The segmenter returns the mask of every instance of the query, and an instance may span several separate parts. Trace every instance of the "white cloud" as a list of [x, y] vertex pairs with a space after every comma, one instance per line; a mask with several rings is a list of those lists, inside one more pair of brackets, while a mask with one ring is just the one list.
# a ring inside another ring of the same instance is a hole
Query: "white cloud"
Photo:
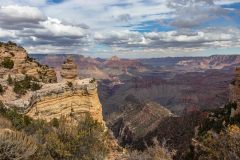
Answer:
[[239, 3], [240, 1], [240, 0], [215, 0], [213, 1], [217, 4], [223, 5], [228, 4]]
[[46, 18], [42, 12], [37, 8], [33, 7], [26, 6], [8, 5], [10, 6], [0, 6], [0, 27], [2, 28], [16, 30], [21, 30], [24, 28], [34, 28], [38, 27], [39, 21], [42, 21], [46, 19]]
[[12, 5], [27, 6], [37, 7], [41, 6], [46, 5], [46, 2], [48, 1], [44, 0], [0, 0], [0, 4], [3, 6]]
[[142, 33], [136, 32], [127, 32], [129, 31], [121, 32], [112, 32], [108, 33], [96, 34], [95, 37], [96, 41], [105, 45], [113, 47], [117, 50], [134, 50], [138, 51], [140, 49], [147, 49], [151, 50], [152, 49], [156, 50], [157, 49], [161, 50], [163, 49], [167, 50], [172, 49], [182, 49], [195, 50], [218, 47], [239, 47], [240, 30], [236, 28], [208, 28], [206, 29], [200, 30], [196, 32], [188, 31], [179, 31], [157, 32]]
[[220, 18], [224, 19], [225, 17], [229, 17], [228, 15], [230, 12], [230, 10], [223, 8], [218, 5], [217, 6], [213, 0], [183, 0], [185, 1], [177, 0], [169, 0], [168, 5], [171, 8], [175, 10], [174, 14], [175, 16], [174, 18], [170, 20], [167, 24], [180, 28], [188, 28], [197, 27], [202, 25], [205, 23], [215, 19]]
[[125, 30], [127, 31], [115, 31], [99, 33], [96, 33], [94, 37], [97, 42], [97, 43], [101, 43], [107, 45], [113, 46], [114, 45], [124, 45], [128, 44], [130, 45], [137, 44], [142, 42], [142, 38], [143, 36], [137, 32], [132, 32]]
[[[218, 4], [230, 4], [236, 2], [240, 2], [239, 0], [150, 0], [146, 1], [140, 0], [125, 0], [121, 1], [117, 0], [66, 0], [61, 3], [55, 4], [50, 4], [45, 0], [0, 0], [0, 40], [13, 40], [19, 42], [28, 48], [30, 52], [41, 53], [41, 51], [45, 53], [67, 53], [73, 50], [76, 52], [92, 52], [97, 51], [105, 54], [114, 52], [124, 55], [134, 54], [141, 52], [148, 54], [155, 53], [163, 54], [184, 51], [192, 52], [215, 47], [223, 48], [239, 46], [240, 40], [240, 30], [231, 24], [225, 27], [214, 25], [210, 28], [201, 25], [220, 17], [229, 18], [227, 14], [231, 11], [223, 8]], [[164, 27], [174, 27], [169, 30], [158, 32], [151, 28], [151, 21], [158, 23]], [[139, 30], [149, 27], [149, 32], [144, 33]], [[138, 33], [136, 29], [136, 26], [140, 26]]]
[[43, 20], [45, 17], [42, 12], [38, 9], [34, 7], [24, 6], [10, 5], [8, 6], [2, 6], [0, 9], [0, 13], [2, 16], [6, 16], [11, 19], [11, 18], [15, 20], [19, 19], [22, 20]]
[[7, 37], [12, 38], [16, 38], [15, 31], [9, 30], [4, 30], [0, 28], [0, 38], [4, 38]]
[[[131, 25], [135, 25], [147, 20], [154, 20], [163, 18], [167, 18], [159, 14], [165, 14], [173, 11], [167, 7], [164, 1], [163, 2], [156, 0], [157, 4], [153, 5], [148, 5], [138, 0], [126, 0], [122, 1], [116, 0], [93, 0], [89, 1], [77, 0], [69, 0], [60, 4], [47, 6], [43, 9], [48, 16], [55, 17], [74, 24], [85, 23], [93, 29], [98, 31], [105, 30], [113, 29], [115, 30], [119, 29], [123, 29], [123, 27], [117, 27], [115, 26]], [[132, 18], [127, 21], [119, 21], [119, 17], [123, 15], [127, 15]]]
[[[35, 7], [25, 6], [10, 5], [6, 6], [0, 6], [0, 36], [1, 40], [10, 40], [14, 41], [19, 42], [24, 46], [39, 45], [45, 45], [48, 47], [52, 44], [51, 50], [55, 47], [60, 48], [57, 46], [62, 46], [62, 51], [65, 51], [64, 47], [71, 48], [68, 46], [77, 46], [79, 47], [91, 44], [88, 31], [86, 28], [87, 26], [83, 24], [76, 26], [62, 22], [59, 19], [46, 17], [42, 11]], [[50, 48], [45, 50], [50, 52]]]
[[47, 31], [49, 33], [53, 34], [55, 36], [70, 36], [75, 37], [73, 36], [79, 37], [87, 35], [85, 29], [71, 25], [64, 25], [60, 20], [48, 17], [48, 19], [46, 21], [40, 22], [40, 25], [44, 27]]

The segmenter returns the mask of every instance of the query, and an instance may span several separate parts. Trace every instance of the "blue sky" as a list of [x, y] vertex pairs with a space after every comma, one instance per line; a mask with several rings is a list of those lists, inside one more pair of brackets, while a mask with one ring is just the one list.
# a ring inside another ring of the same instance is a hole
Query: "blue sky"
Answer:
[[64, 0], [47, 0], [47, 1], [49, 4], [54, 3], [56, 4], [64, 2]]
[[14, 41], [25, 47], [29, 52], [34, 54], [41, 53], [52, 54], [69, 53], [80, 54], [97, 57], [109, 57], [116, 55], [126, 58], [161, 57], [170, 56], [203, 56], [215, 54], [240, 54], [240, 0], [120, 0], [92, 0], [90, 1], [82, 0], [0, 0], [0, 41]]

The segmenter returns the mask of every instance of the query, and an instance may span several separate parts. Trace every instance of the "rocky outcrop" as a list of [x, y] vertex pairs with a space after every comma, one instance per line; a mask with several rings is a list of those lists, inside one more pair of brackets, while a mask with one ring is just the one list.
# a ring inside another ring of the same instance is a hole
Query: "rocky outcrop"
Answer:
[[[102, 113], [102, 107], [98, 97], [97, 87], [97, 83], [91, 78], [79, 80], [77, 76], [77, 66], [70, 57], [63, 62], [61, 74], [63, 81], [58, 83], [54, 69], [48, 67], [40, 64], [33, 59], [29, 57], [25, 49], [12, 42], [8, 43], [0, 43], [0, 63], [5, 62], [7, 57], [7, 66], [10, 62], [10, 67], [1, 66], [0, 69], [2, 77], [0, 79], [0, 83], [3, 87], [4, 91], [0, 96], [0, 100], [9, 108], [15, 108], [35, 119], [42, 119], [49, 121], [54, 118], [59, 118], [62, 116], [66, 116], [78, 120], [80, 120], [84, 115], [89, 114], [96, 120], [103, 124], [104, 124]], [[28, 89], [24, 94], [20, 95], [14, 91], [15, 84], [8, 85], [8, 75], [11, 75], [12, 79], [18, 81], [24, 80], [26, 76], [32, 77], [31, 80], [42, 87], [35, 90]]]
[[116, 56], [113, 56], [108, 60], [113, 61], [120, 61], [120, 58]]
[[131, 144], [132, 143], [140, 138], [142, 138], [150, 132], [156, 129], [157, 127], [165, 118], [175, 116], [169, 110], [163, 107], [156, 103], [152, 102], [145, 103], [141, 103], [133, 96], [131, 95], [127, 97], [127, 99], [128, 103], [123, 107], [121, 107], [125, 109], [120, 113], [113, 113], [108, 119], [108, 126], [110, 127], [114, 134], [116, 138], [118, 138], [119, 142], [123, 145]]
[[110, 69], [116, 72], [117, 70], [118, 72], [116, 73], [123, 74], [128, 74], [128, 71], [134, 70], [140, 72], [146, 71], [147, 70], [146, 66], [145, 66], [138, 61], [140, 60], [123, 59], [118, 58], [117, 56], [114, 56], [104, 62], [103, 63], [104, 66], [108, 68], [112, 68]]
[[192, 68], [197, 70], [198, 69], [202, 70], [211, 69], [222, 69], [226, 67], [233, 67], [240, 64], [240, 56], [238, 55], [212, 55], [214, 56], [198, 58], [194, 58], [186, 60], [179, 61], [177, 64], [182, 67], [184, 66]]
[[[139, 62], [138, 60], [122, 59], [119, 58], [115, 56], [107, 60], [99, 58], [84, 57], [83, 55], [71, 54], [71, 57], [76, 64], [78, 69], [77, 72], [79, 77], [83, 78], [92, 77], [97, 78], [95, 79], [106, 80], [104, 79], [110, 80], [114, 79], [116, 76], [125, 75], [131, 75], [133, 71], [134, 72], [143, 72], [147, 70], [147, 67]], [[65, 55], [61, 54], [55, 55], [50, 54], [48, 55], [30, 55], [33, 57], [43, 64], [45, 64], [55, 68], [59, 74], [60, 70], [61, 71], [63, 61], [70, 55]]]
[[63, 79], [63, 80], [67, 81], [76, 79], [78, 75], [77, 74], [77, 65], [74, 63], [72, 58], [70, 57], [68, 57], [64, 62], [62, 65], [61, 75]]
[[35, 119], [44, 119], [49, 121], [54, 118], [59, 118], [62, 116], [69, 116], [73, 118], [78, 120], [82, 118], [86, 114], [90, 114], [94, 119], [99, 121], [99, 122], [103, 123], [102, 111], [102, 107], [99, 100], [97, 91], [97, 87], [96, 83], [92, 82], [92, 79], [85, 79], [83, 80], [76, 80], [69, 83], [58, 83], [45, 85], [42, 89], [34, 93], [29, 100], [29, 106], [31, 106], [27, 108], [27, 115]]
[[34, 92], [28, 93], [25, 97], [8, 102], [5, 102], [6, 105], [11, 108], [16, 108], [20, 110], [28, 115], [34, 119], [43, 119], [49, 121], [55, 118], [59, 118], [63, 116], [72, 118], [76, 120], [81, 120], [86, 114], [90, 114], [94, 119], [103, 124], [104, 124], [102, 113], [102, 107], [98, 97], [97, 86], [96, 81], [95, 83], [90, 77], [89, 79], [77, 80], [70, 82], [51, 83], [43, 85], [41, 89]]
[[230, 102], [234, 102], [237, 103], [237, 108], [234, 114], [239, 113], [240, 113], [240, 67], [236, 67], [235, 72], [235, 77], [234, 79], [230, 85], [230, 93], [229, 98]]
[[49, 66], [44, 66], [40, 64], [33, 59], [29, 57], [26, 50], [20, 46], [12, 42], [4, 43], [0, 42], [0, 63], [2, 64], [3, 61], [7, 59], [13, 63], [13, 67], [7, 68], [4, 67], [4, 66], [0, 68], [0, 77], [4, 78], [4, 75], [12, 74], [10, 75], [18, 74], [27, 75], [33, 77], [39, 81], [46, 83], [52, 83], [57, 81], [56, 74], [54, 70], [54, 69], [47, 67]]
[[[6, 108], [13, 108], [25, 115], [29, 116], [33, 119], [41, 119], [50, 122], [52, 119], [64, 117], [71, 126], [78, 124], [79, 121], [83, 121], [87, 114], [89, 115], [95, 120], [102, 124], [104, 128], [104, 135], [108, 133], [102, 114], [102, 107], [98, 97], [97, 84], [94, 78], [79, 79], [77, 75], [77, 66], [71, 58], [67, 58], [62, 66], [61, 77], [62, 81], [57, 82], [55, 70], [40, 64], [28, 56], [26, 51], [22, 48], [13, 43], [0, 43], [0, 64], [7, 58], [7, 62], [11, 65], [6, 67], [0, 65], [0, 83], [3, 89], [0, 95], [0, 101]], [[107, 139], [106, 144], [109, 148], [109, 156], [105, 159], [115, 159], [123, 153], [122, 149], [114, 138], [110, 136], [108, 141]], [[24, 92], [19, 92], [19, 90], [24, 90]]]

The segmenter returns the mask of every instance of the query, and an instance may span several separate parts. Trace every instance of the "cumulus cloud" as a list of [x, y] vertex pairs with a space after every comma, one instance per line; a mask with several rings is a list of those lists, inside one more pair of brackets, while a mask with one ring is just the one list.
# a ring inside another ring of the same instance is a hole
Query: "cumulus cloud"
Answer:
[[131, 20], [131, 16], [128, 14], [122, 14], [118, 16], [117, 19], [122, 22], [129, 22]]
[[4, 30], [0, 28], [0, 39], [2, 37], [15, 38], [16, 38], [15, 32], [10, 30]]
[[142, 35], [137, 32], [123, 31], [114, 31], [110, 32], [96, 33], [94, 37], [97, 42], [98, 43], [99, 43], [112, 46], [122, 46], [134, 44], [139, 43], [141, 43], [143, 37], [142, 36]]
[[46, 29], [46, 32], [50, 33], [55, 36], [75, 37], [82, 37], [86, 35], [85, 29], [83, 29], [83, 28], [70, 25], [66, 25], [61, 22], [60, 20], [48, 17], [48, 19], [46, 21], [40, 22], [40, 25]]
[[230, 11], [215, 4], [216, 3], [212, 0], [169, 0], [168, 4], [168, 8], [169, 7], [175, 10], [175, 17], [167, 22], [169, 25], [174, 26], [180, 28], [188, 28], [201, 26], [204, 23], [217, 18], [223, 18], [227, 16], [232, 11]]
[[18, 33], [18, 36], [21, 37], [24, 42], [28, 44], [42, 45], [44, 44], [45, 45], [49, 44], [49, 45], [66, 47], [67, 46], [76, 46], [80, 47], [83, 46], [88, 45], [91, 43], [90, 38], [90, 36], [87, 30], [78, 26], [74, 26], [62, 23], [60, 20], [51, 18], [46, 19], [48, 20], [39, 23], [40, 28], [34, 29], [25, 29]]
[[210, 22], [220, 19], [227, 20], [232, 19], [231, 15], [237, 13], [238, 9], [229, 8], [225, 8], [220, 5], [231, 4], [240, 1], [236, 0], [150, 0], [146, 1], [142, 0], [125, 0], [121, 2], [118, 0], [93, 0], [89, 1], [81, 0], [74, 0], [62, 1], [59, 3], [49, 3], [45, 0], [14, 0], [0, 1], [0, 40], [12, 40], [17, 42], [26, 47], [32, 53], [49, 53], [90, 52], [98, 51], [106, 54], [111, 52], [122, 54], [126, 53], [126, 57], [130, 53], [134, 54], [138, 52], [142, 52], [148, 54], [153, 53], [167, 54], [171, 52], [182, 50], [192, 52], [209, 48], [216, 48], [239, 47], [240, 39], [239, 41], [240, 33], [239, 28], [235, 27], [239, 24], [230, 23], [226, 26], [218, 25]]
[[209, 28], [199, 31], [195, 32], [187, 31], [179, 31], [157, 32], [151, 32], [140, 34], [142, 33], [134, 32], [129, 33], [127, 32], [116, 32], [106, 33], [95, 35], [95, 39], [100, 43], [110, 46], [119, 48], [119, 47], [123, 48], [127, 48], [131, 50], [138, 48], [149, 49], [174, 49], [178, 48], [182, 49], [186, 48], [194, 50], [195, 49], [206, 48], [223, 47], [232, 46], [239, 47], [240, 34], [240, 30], [236, 28]]
[[[83, 24], [77, 25], [76, 26], [63, 22], [58, 19], [54, 18], [46, 17], [38, 8], [34, 7], [24, 6], [11, 5], [7, 6], [0, 6], [0, 39], [2, 40], [6, 39], [15, 41], [20, 43], [26, 46], [33, 45], [48, 45], [47, 48], [50, 45], [57, 47], [58, 46], [62, 46], [62, 50], [64, 50], [64, 46], [77, 46], [75, 45], [81, 46], [88, 45], [90, 42], [89, 38], [89, 34], [87, 30], [87, 26]], [[55, 47], [51, 47], [52, 50]]]
[[10, 5], [8, 6], [1, 6], [0, 9], [0, 27], [6, 29], [13, 29], [20, 30], [24, 28], [31, 28], [38, 27], [38, 22], [41, 21], [45, 20], [46, 18], [42, 12], [38, 9], [33, 7], [25, 6]]

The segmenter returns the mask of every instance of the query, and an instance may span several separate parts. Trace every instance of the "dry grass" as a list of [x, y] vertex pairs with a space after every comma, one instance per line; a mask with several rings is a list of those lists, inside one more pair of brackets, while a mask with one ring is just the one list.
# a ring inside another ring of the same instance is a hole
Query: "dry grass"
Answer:
[[129, 154], [122, 157], [121, 158], [121, 159], [128, 160], [172, 160], [175, 153], [174, 152], [170, 152], [167, 148], [164, 147], [164, 145], [160, 145], [156, 139], [153, 139], [154, 145], [155, 146], [149, 147], [148, 146], [146, 150], [142, 152], [140, 151], [136, 151], [136, 150], [129, 153]]
[[8, 128], [12, 128], [12, 124], [10, 120], [9, 122], [9, 120], [5, 118], [0, 116], [0, 129]]
[[17, 131], [13, 131], [9, 129], [0, 129], [0, 159], [5, 160], [3, 159], [10, 160], [18, 160], [27, 159], [36, 152], [38, 147], [37, 146], [34, 140], [22, 133]]

